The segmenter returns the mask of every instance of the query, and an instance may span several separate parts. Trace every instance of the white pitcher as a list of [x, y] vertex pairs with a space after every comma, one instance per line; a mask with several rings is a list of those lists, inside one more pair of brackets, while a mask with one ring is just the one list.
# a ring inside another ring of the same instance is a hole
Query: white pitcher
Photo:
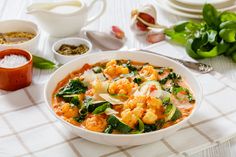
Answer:
[[[27, 7], [27, 13], [33, 15], [37, 20], [42, 29], [43, 29], [47, 32], [52, 36], [59, 37], [63, 37], [71, 35], [77, 33], [81, 30], [81, 28], [89, 24], [100, 17], [104, 12], [106, 7], [106, 0], [93, 0], [93, 1], [88, 7], [83, 1], [79, 0], [75, 0], [77, 1], [58, 2], [46, 3], [35, 3]], [[76, 6], [77, 10], [73, 12], [67, 13], [55, 12], [51, 10], [53, 9], [57, 9], [55, 8], [60, 7], [63, 6]], [[88, 14], [92, 7], [99, 1], [103, 4], [100, 10], [97, 14], [92, 17], [88, 18]]]

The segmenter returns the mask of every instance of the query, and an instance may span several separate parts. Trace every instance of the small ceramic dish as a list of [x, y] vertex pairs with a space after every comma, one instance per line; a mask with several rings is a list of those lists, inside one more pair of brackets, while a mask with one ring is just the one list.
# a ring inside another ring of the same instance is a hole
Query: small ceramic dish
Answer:
[[30, 52], [20, 49], [5, 49], [7, 50], [0, 51], [0, 59], [4, 58], [4, 56], [9, 55], [19, 55], [24, 56], [27, 60], [28, 61], [24, 64], [13, 68], [10, 68], [0, 67], [0, 89], [11, 91], [19, 89], [27, 86], [31, 84], [32, 80], [32, 69], [33, 67], [32, 56]]
[[36, 53], [35, 51], [37, 50], [38, 46], [38, 42], [40, 34], [38, 29], [37, 25], [32, 22], [23, 20], [7, 20], [3, 21], [0, 21], [0, 33], [17, 32], [27, 32], [35, 34], [35, 36], [31, 39], [27, 41], [21, 43], [11, 44], [0, 44], [0, 50], [2, 50], [12, 48], [17, 48], [26, 50], [32, 53]]
[[[67, 38], [64, 38], [54, 43], [52, 47], [52, 50], [54, 54], [54, 57], [59, 63], [64, 64], [68, 62], [85, 54], [86, 54], [90, 53], [92, 49], [92, 45], [91, 42], [85, 39], [76, 37], [71, 37]], [[77, 45], [75, 46], [82, 44], [86, 45], [89, 49], [88, 51], [83, 54], [68, 55], [64, 55], [57, 52], [58, 50], [63, 44], [73, 45]]]

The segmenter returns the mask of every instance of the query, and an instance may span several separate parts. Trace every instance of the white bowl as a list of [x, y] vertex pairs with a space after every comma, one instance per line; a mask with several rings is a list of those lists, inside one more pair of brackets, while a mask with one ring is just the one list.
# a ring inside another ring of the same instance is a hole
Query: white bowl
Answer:
[[30, 40], [27, 41], [22, 43], [14, 44], [0, 44], [0, 50], [8, 49], [11, 48], [15, 48], [24, 49], [32, 53], [32, 54], [36, 53], [36, 52], [38, 48], [38, 43], [40, 34], [38, 29], [37, 25], [32, 22], [23, 20], [6, 20], [4, 21], [0, 21], [0, 33], [13, 32], [27, 32], [34, 33], [36, 36]]
[[[113, 51], [109, 51], [105, 52], [102, 52], [85, 55], [80, 57], [65, 65], [61, 67], [53, 74], [51, 76], [45, 87], [44, 96], [47, 104], [52, 114], [60, 121], [70, 130], [75, 134], [90, 141], [102, 144], [120, 146], [127, 146], [138, 145], [150, 143], [161, 139], [169, 136], [174, 133], [184, 125], [194, 114], [200, 106], [201, 101], [202, 97], [202, 89], [198, 82], [192, 73], [187, 68], [180, 64], [172, 60], [153, 54], [141, 52]], [[58, 116], [56, 114], [53, 110], [52, 105], [52, 94], [58, 82], [59, 82], [69, 74], [69, 73], [79, 69], [86, 63], [93, 64], [99, 62], [108, 61], [112, 59], [128, 59], [141, 62], [147, 62], [153, 65], [158, 66], [172, 67], [176, 73], [180, 74], [183, 78], [189, 85], [193, 91], [196, 101], [196, 105], [190, 115], [180, 122], [170, 127], [148, 133], [138, 134], [108, 134], [95, 132], [84, 129], [73, 125], [67, 122]]]
[[[82, 56], [91, 52], [92, 48], [92, 46], [91, 42], [85, 39], [76, 37], [70, 37], [68, 38], [64, 38], [55, 42], [52, 47], [52, 50], [54, 54], [54, 57], [59, 63], [64, 64], [74, 59]], [[80, 54], [76, 55], [63, 55], [57, 52], [57, 51], [60, 47], [62, 44], [77, 45], [82, 44], [86, 44], [84, 45], [88, 46], [89, 49], [86, 53], [79, 55]]]

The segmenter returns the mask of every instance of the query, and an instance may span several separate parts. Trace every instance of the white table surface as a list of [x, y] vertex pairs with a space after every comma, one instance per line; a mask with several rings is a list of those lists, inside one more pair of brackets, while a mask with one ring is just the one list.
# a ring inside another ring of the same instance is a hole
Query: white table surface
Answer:
[[[112, 25], [116, 25], [121, 27], [125, 32], [127, 37], [126, 46], [128, 48], [143, 48], [150, 45], [145, 42], [144, 38], [135, 36], [130, 29], [130, 13], [133, 8], [136, 8], [142, 4], [151, 3], [155, 5], [155, 0], [134, 0], [130, 1], [126, 0], [107, 0], [107, 8], [105, 14], [99, 19], [84, 29], [96, 30], [109, 32]], [[33, 2], [50, 2], [54, 0], [0, 0], [0, 20], [15, 19], [20, 19], [35, 20], [29, 15], [25, 14], [26, 5], [27, 6]], [[218, 146], [206, 150], [193, 155], [193, 157], [232, 157], [236, 156], [236, 138], [228, 142], [221, 144]], [[202, 60], [202, 62], [210, 64], [215, 68], [215, 70], [235, 81], [236, 81], [236, 63], [234, 63], [229, 59], [222, 56], [212, 59]], [[46, 56], [51, 59], [53, 59], [52, 54], [50, 48], [53, 42], [58, 39], [50, 37], [42, 31], [39, 48], [41, 56]], [[157, 8], [157, 14], [158, 22], [164, 25], [170, 25], [185, 19], [167, 13]], [[38, 70], [34, 72], [34, 82], [41, 83], [39, 82], [43, 82], [47, 79], [40, 74], [44, 73], [50, 73], [50, 71], [42, 71]], [[185, 53], [184, 49], [176, 45], [176, 50]], [[96, 7], [92, 12], [96, 11]], [[89, 3], [90, 0], [85, 1]]]

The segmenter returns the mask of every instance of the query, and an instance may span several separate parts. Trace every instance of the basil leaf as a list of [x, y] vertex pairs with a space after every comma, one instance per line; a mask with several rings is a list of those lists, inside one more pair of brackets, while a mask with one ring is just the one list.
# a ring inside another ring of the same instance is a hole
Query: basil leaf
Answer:
[[183, 22], [179, 24], [174, 26], [174, 28], [173, 28], [175, 32], [180, 32], [185, 31], [185, 26], [190, 22]]
[[57, 68], [57, 65], [54, 63], [53, 62], [41, 57], [33, 55], [33, 65], [35, 68], [44, 69], [52, 69]]
[[221, 38], [225, 40], [226, 41], [231, 43], [236, 41], [236, 28], [235, 30], [233, 29], [222, 29], [219, 34]]
[[142, 79], [140, 78], [134, 78], [133, 82], [138, 84], [139, 86], [142, 82]]
[[113, 127], [110, 125], [108, 125], [106, 129], [105, 128], [104, 133], [106, 133], [111, 134], [113, 130]]
[[73, 79], [75, 80], [70, 80], [68, 84], [64, 87], [60, 89], [58, 93], [55, 95], [61, 97], [64, 95], [78, 94], [85, 93], [87, 89], [87, 86], [84, 85], [80, 80], [81, 79]]
[[232, 59], [236, 64], [236, 53], [235, 51], [232, 55]]
[[99, 114], [104, 113], [106, 109], [111, 107], [110, 103], [106, 102], [108, 103], [105, 103], [102, 105], [96, 108], [92, 113], [95, 114]]
[[232, 12], [228, 12], [226, 11], [220, 14], [220, 20], [223, 22], [227, 21], [231, 21], [236, 20], [236, 13]]
[[220, 19], [219, 19], [217, 10], [210, 4], [205, 4], [203, 8], [203, 13], [202, 11], [204, 21], [210, 26], [213, 28], [218, 28], [218, 27], [220, 23]]

